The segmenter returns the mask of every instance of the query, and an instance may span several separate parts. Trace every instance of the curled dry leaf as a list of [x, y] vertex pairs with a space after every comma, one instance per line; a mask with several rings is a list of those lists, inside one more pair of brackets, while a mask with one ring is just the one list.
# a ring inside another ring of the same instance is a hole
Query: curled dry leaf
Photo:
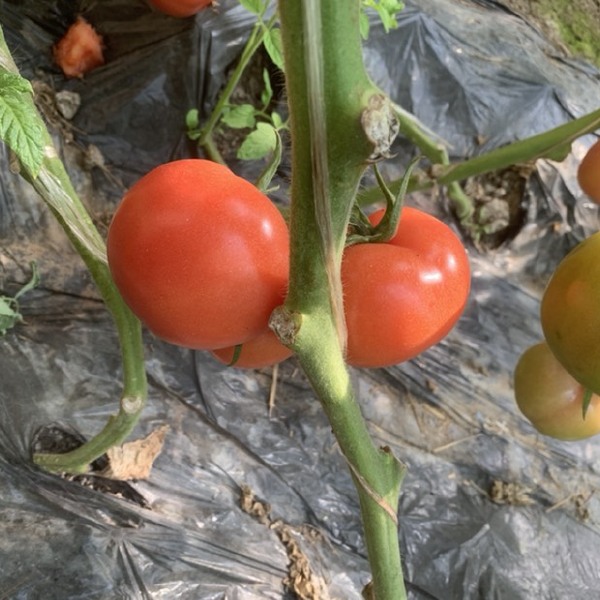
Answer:
[[169, 428], [166, 424], [152, 431], [146, 438], [126, 443], [112, 448], [107, 451], [109, 465], [102, 474], [107, 477], [120, 480], [135, 480], [148, 478], [154, 462], [162, 449], [166, 434]]

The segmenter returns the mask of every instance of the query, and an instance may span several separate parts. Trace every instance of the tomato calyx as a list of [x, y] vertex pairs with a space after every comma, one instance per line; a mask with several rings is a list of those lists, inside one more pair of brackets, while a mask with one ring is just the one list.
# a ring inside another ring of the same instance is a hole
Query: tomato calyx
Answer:
[[392, 239], [396, 234], [399, 224], [402, 210], [411, 175], [421, 158], [420, 156], [412, 160], [408, 166], [401, 180], [399, 190], [395, 195], [387, 185], [376, 164], [372, 164], [375, 176], [386, 202], [384, 217], [374, 226], [358, 204], [354, 205], [351, 221], [351, 231], [347, 237], [346, 247], [357, 244], [370, 243], [385, 243]]
[[240, 357], [242, 349], [242, 344], [236, 344], [234, 348], [232, 357], [230, 361], [227, 365], [229, 367], [235, 366], [235, 365], [238, 361]]

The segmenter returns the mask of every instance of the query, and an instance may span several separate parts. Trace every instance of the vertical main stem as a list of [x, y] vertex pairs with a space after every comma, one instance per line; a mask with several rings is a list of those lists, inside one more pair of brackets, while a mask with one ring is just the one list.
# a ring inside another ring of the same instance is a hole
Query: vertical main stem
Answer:
[[274, 321], [279, 334], [277, 319], [290, 326], [294, 333], [287, 340], [293, 347], [324, 408], [342, 452], [349, 466], [359, 496], [367, 549], [373, 576], [373, 591], [377, 600], [404, 600], [406, 596], [402, 575], [396, 519], [399, 492], [404, 470], [392, 454], [373, 443], [355, 395], [344, 359], [344, 338], [336, 308], [341, 305], [340, 269], [349, 218], [361, 177], [374, 147], [363, 131], [361, 118], [372, 97], [381, 94], [371, 83], [364, 68], [359, 28], [360, 0], [282, 0], [279, 4], [289, 103], [292, 146], [290, 285], [286, 302]]
[[[110, 417], [107, 423], [99, 433], [76, 450], [62, 454], [35, 454], [34, 461], [39, 465], [51, 471], [84, 472], [92, 462], [114, 445], [121, 444], [137, 424], [147, 397], [147, 381], [145, 369], [141, 324], [122, 299], [111, 277], [107, 261], [104, 242], [85, 207], [76, 192], [62, 162], [54, 149], [51, 137], [41, 117], [37, 112], [31, 94], [21, 93], [21, 102], [30, 106], [32, 118], [36, 118], [39, 131], [42, 137], [43, 156], [39, 171], [31, 172], [25, 164], [21, 164], [21, 175], [28, 180], [49, 207], [87, 267], [99, 290], [101, 295], [115, 322], [119, 338], [123, 369], [123, 389], [118, 413]], [[12, 58], [0, 25], [0, 72], [4, 70], [15, 75], [19, 75], [18, 69]]]

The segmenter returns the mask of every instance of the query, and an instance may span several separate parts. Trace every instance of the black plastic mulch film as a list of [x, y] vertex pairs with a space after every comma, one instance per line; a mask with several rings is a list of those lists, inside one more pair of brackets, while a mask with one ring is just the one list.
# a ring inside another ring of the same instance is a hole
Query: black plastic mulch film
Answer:
[[[288, 550], [280, 529], [268, 527], [239, 507], [244, 485], [272, 509], [269, 518], [291, 535], [323, 586], [318, 598], [357, 600], [369, 577], [354, 487], [319, 405], [292, 358], [281, 366], [275, 404], [270, 415], [267, 404], [272, 372], [249, 373], [219, 366], [207, 355], [176, 348], [146, 336], [150, 397], [134, 438], [166, 423], [171, 429], [148, 481], [132, 483], [128, 499], [38, 471], [29, 461], [32, 439], [40, 426], [52, 424], [91, 437], [116, 410], [120, 391], [120, 360], [114, 327], [81, 263], [53, 218], [29, 186], [10, 172], [8, 151], [2, 146], [0, 190], [0, 289], [6, 292], [29, 279], [29, 261], [36, 260], [43, 279], [40, 287], [21, 298], [25, 321], [0, 340], [0, 598], [56, 600], [134, 598], [259, 600], [291, 597], [282, 583], [289, 576]], [[498, 248], [482, 251], [469, 245], [473, 276], [471, 297], [465, 314], [447, 339], [411, 362], [387, 369], [354, 372], [364, 412], [377, 441], [388, 446], [409, 466], [400, 505], [401, 541], [410, 599], [588, 599], [600, 596], [599, 471], [598, 439], [564, 444], [538, 435], [518, 413], [512, 396], [511, 374], [520, 352], [541, 338], [538, 314], [540, 294], [549, 275], [567, 250], [598, 228], [597, 208], [583, 198], [574, 180], [575, 166], [594, 136], [576, 142], [564, 163], [539, 161], [524, 185], [518, 231]], [[228, 0], [192, 19], [176, 20], [155, 13], [141, 0], [64, 1], [0, 0], [0, 22], [19, 69], [45, 92], [72, 91], [82, 100], [72, 121], [58, 120], [53, 134], [78, 189], [100, 224], [106, 224], [124, 189], [158, 163], [189, 154], [183, 119], [188, 108], [210, 109], [253, 23], [248, 14]], [[364, 49], [371, 76], [403, 106], [448, 141], [453, 157], [465, 157], [544, 130], [599, 107], [600, 75], [593, 67], [564, 57], [531, 26], [495, 2], [407, 1], [398, 29], [386, 35], [375, 26]], [[51, 48], [77, 14], [83, 14], [106, 39], [106, 64], [80, 80], [65, 80], [52, 61]], [[442, 211], [444, 205], [416, 195], [409, 201]]]

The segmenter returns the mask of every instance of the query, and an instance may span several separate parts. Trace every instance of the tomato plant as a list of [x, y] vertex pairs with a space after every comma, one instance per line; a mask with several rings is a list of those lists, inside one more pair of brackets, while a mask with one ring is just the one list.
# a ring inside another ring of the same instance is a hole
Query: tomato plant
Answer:
[[67, 77], [80, 77], [95, 68], [104, 64], [102, 38], [84, 18], [78, 17], [74, 24], [69, 28], [64, 36], [53, 49], [53, 53], [55, 61]]
[[[404, 207], [396, 235], [386, 243], [357, 244], [346, 249], [342, 266], [345, 311], [348, 333], [347, 361], [353, 366], [366, 367], [378, 367], [396, 364], [414, 357], [446, 336], [461, 315], [466, 304], [470, 287], [470, 270], [468, 258], [462, 243], [448, 226], [433, 216], [411, 207]], [[383, 211], [378, 211], [369, 218], [374, 225], [383, 217]]]
[[514, 391], [517, 404], [522, 413], [540, 433], [562, 440], [576, 440], [586, 438], [600, 433], [600, 397], [593, 394], [584, 419], [582, 408], [585, 388], [570, 375], [556, 358], [547, 344], [542, 342], [529, 348], [521, 355], [514, 373]]
[[548, 283], [541, 302], [541, 322], [545, 338], [553, 353], [566, 369], [576, 380], [596, 393], [600, 393], [600, 232], [591, 236], [576, 246], [559, 264]]
[[268, 198], [249, 182], [237, 176], [226, 167], [206, 160], [189, 159], [167, 163], [156, 168], [134, 184], [124, 197], [114, 216], [108, 232], [107, 247], [110, 270], [116, 284], [130, 308], [157, 336], [175, 344], [198, 349], [213, 349], [240, 344], [257, 336], [267, 329], [269, 316], [274, 307], [282, 303], [288, 282], [289, 243], [287, 226], [282, 216]]
[[211, 4], [213, 0], [150, 0], [150, 4], [163, 13], [175, 17], [188, 17], [197, 13]]
[[238, 356], [232, 365], [236, 347], [230, 347], [214, 350], [212, 353], [217, 360], [225, 364], [240, 368], [261, 368], [273, 365], [281, 362], [292, 355], [292, 351], [283, 345], [272, 331], [268, 329], [254, 338], [242, 344]]
[[593, 201], [600, 204], [600, 139], [589, 148], [589, 149], [579, 165], [577, 175], [578, 181], [581, 188]]

